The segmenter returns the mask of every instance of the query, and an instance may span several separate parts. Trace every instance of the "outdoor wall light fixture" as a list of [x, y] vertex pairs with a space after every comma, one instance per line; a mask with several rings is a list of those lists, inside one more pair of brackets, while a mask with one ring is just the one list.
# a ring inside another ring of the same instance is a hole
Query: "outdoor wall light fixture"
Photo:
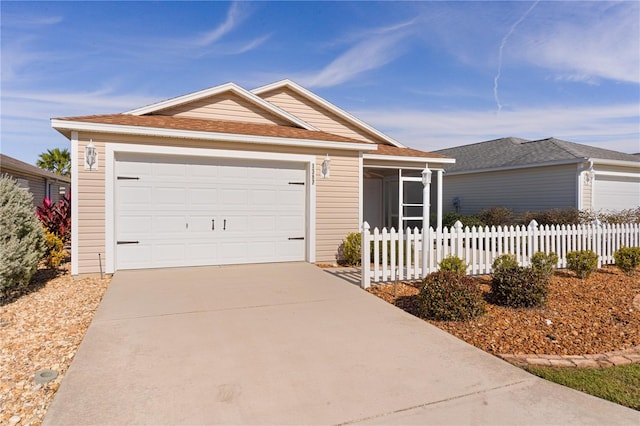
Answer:
[[321, 169], [321, 173], [323, 178], [329, 178], [330, 174], [331, 161], [328, 155], [327, 153], [322, 163]]
[[97, 165], [98, 155], [97, 150], [93, 143], [91, 138], [89, 143], [85, 148], [85, 170], [97, 170]]
[[422, 171], [422, 182], [424, 186], [429, 185], [431, 184], [431, 180], [432, 174], [431, 170], [427, 167]]

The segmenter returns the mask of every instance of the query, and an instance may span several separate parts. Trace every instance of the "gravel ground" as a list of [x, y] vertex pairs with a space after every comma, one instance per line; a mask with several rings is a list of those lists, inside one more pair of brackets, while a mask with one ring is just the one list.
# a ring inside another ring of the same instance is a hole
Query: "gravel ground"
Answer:
[[[547, 306], [543, 308], [525, 309], [506, 308], [488, 303], [486, 314], [478, 319], [467, 322], [428, 321], [434, 325], [487, 352], [495, 354], [526, 354], [577, 355], [596, 354], [617, 350], [628, 349], [640, 344], [640, 306], [634, 306], [633, 299], [640, 294], [640, 273], [633, 277], [626, 276], [614, 267], [605, 267], [593, 274], [589, 279], [581, 280], [569, 272], [557, 271], [551, 282]], [[372, 286], [369, 291], [387, 301], [395, 304], [410, 312], [418, 290], [415, 286], [403, 283], [398, 285], [396, 301], [393, 296], [393, 284]], [[477, 277], [487, 296], [490, 290], [490, 277]]]
[[[29, 287], [19, 295], [14, 295], [0, 303], [0, 425], [37, 425], [42, 422], [45, 412], [69, 366], [109, 283], [110, 279], [86, 278], [74, 281], [68, 273], [68, 265], [57, 274], [46, 270], [39, 270], [33, 278]], [[60, 373], [54, 380], [43, 385], [34, 383], [34, 374], [43, 369], [51, 369]]]

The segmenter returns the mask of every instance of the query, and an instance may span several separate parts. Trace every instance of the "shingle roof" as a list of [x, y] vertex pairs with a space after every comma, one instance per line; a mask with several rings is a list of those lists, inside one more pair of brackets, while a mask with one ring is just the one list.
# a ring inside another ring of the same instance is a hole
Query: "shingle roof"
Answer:
[[446, 167], [447, 172], [471, 171], [487, 169], [506, 168], [516, 166], [532, 165], [557, 161], [567, 161], [585, 159], [615, 160], [635, 162], [640, 162], [640, 158], [629, 154], [551, 138], [532, 141], [511, 137], [498, 139], [435, 151], [439, 154], [455, 158], [456, 163]]
[[21, 161], [9, 156], [0, 153], [0, 174], [4, 173], [8, 169], [15, 170], [30, 174], [44, 177], [49, 179], [58, 180], [65, 182], [70, 183], [70, 178], [62, 176], [41, 168]]
[[[144, 115], [140, 116], [127, 114], [109, 114], [107, 115], [98, 115], [57, 118], [63, 121], [73, 121], [93, 123], [181, 130], [248, 135], [329, 141], [334, 142], [345, 142], [375, 145], [371, 142], [355, 139], [321, 131], [315, 131], [286, 126], [277, 125], [190, 118], [158, 115]], [[378, 155], [438, 158], [444, 158], [444, 155], [431, 153], [408, 148], [402, 148], [378, 144], [378, 149], [370, 152]]]
[[320, 131], [313, 131], [293, 127], [276, 125], [201, 119], [169, 116], [155, 115], [149, 115], [139, 116], [127, 114], [111, 114], [107, 115], [97, 115], [73, 117], [62, 117], [57, 120], [105, 124], [146, 127], [191, 131], [197, 131], [275, 137], [318, 140], [336, 142], [350, 142], [370, 144], [370, 142], [354, 139]]
[[415, 157], [436, 158], [447, 158], [447, 156], [430, 152], [425, 152], [410, 148], [402, 148], [389, 145], [384, 145], [378, 144], [378, 150], [369, 152], [369, 154], [376, 155], [401, 156]]

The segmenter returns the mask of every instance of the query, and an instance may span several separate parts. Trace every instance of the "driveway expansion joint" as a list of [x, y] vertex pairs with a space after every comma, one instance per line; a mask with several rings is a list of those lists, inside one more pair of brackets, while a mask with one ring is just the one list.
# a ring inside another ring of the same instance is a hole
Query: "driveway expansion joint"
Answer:
[[438, 404], [459, 399], [466, 398], [470, 396], [478, 395], [519, 385], [528, 382], [534, 381], [537, 379], [529, 378], [531, 379], [522, 380], [490, 388], [464, 394], [457, 395], [442, 399], [395, 410], [371, 416], [348, 421], [334, 425], [337, 426], [343, 426], [360, 423], [361, 422], [384, 417], [395, 414], [405, 412]]
[[498, 354], [499, 357], [515, 365], [523, 367], [530, 366], [564, 367], [571, 368], [603, 368], [640, 362], [640, 345], [629, 349], [609, 352], [599, 354], [577, 355], [567, 355], [511, 354]]
[[317, 299], [315, 300], [309, 300], [296, 302], [276, 303], [260, 305], [240, 306], [215, 309], [207, 309], [178, 312], [174, 312], [158, 314], [145, 315], [125, 317], [101, 319], [96, 319], [95, 322], [108, 322], [125, 321], [139, 319], [153, 318], [174, 316], [205, 313], [210, 312], [221, 312], [239, 310], [244, 310], [293, 305], [297, 305], [326, 302], [335, 299]]

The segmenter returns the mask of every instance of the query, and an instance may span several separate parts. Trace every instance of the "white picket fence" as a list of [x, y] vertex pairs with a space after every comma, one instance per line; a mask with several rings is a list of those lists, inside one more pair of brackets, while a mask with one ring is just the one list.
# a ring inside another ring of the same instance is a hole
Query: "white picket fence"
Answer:
[[[515, 255], [519, 263], [524, 266], [529, 265], [531, 256], [539, 250], [546, 253], [555, 252], [559, 258], [557, 268], [566, 268], [566, 253], [577, 250], [593, 250], [599, 257], [598, 266], [614, 263], [613, 253], [621, 247], [640, 247], [640, 224], [604, 224], [596, 223], [585, 225], [550, 225], [540, 226], [533, 220], [528, 226], [482, 227], [464, 227], [458, 220], [453, 227], [434, 230], [430, 228], [427, 246], [432, 248], [427, 256], [426, 274], [436, 271], [441, 260], [450, 255], [454, 255], [464, 260], [468, 266], [467, 271], [468, 275], [490, 274], [494, 258], [507, 253]], [[371, 232], [368, 222], [364, 222], [362, 233], [362, 288], [368, 288], [372, 282], [378, 283], [399, 280], [416, 280], [423, 277], [422, 252], [422, 232], [417, 228], [412, 229], [408, 228], [403, 232], [398, 232], [393, 228], [380, 230], [376, 228]]]

